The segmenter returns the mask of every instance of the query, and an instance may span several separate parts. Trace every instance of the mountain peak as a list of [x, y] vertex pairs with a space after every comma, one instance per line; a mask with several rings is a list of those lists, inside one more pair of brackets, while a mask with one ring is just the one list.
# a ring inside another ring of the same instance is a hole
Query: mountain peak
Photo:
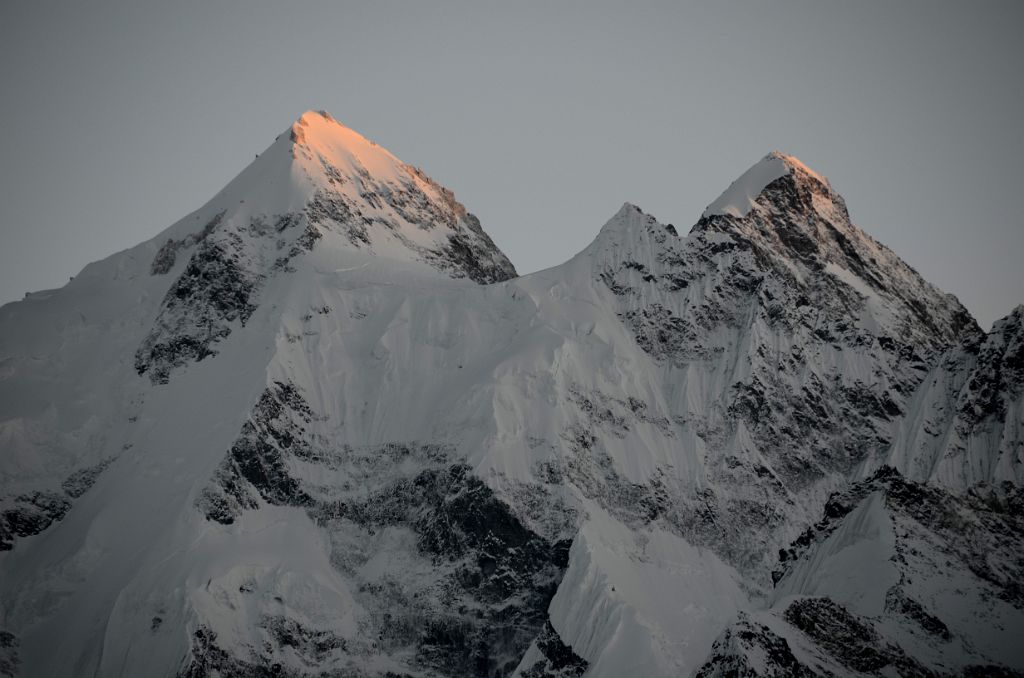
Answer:
[[292, 143], [292, 156], [297, 160], [305, 159], [314, 161], [314, 166], [310, 168], [312, 175], [331, 166], [345, 175], [368, 175], [382, 181], [399, 181], [408, 176], [411, 169], [387, 150], [336, 120], [327, 111], [310, 111], [302, 114], [289, 128], [289, 138]]
[[900, 327], [897, 334], [904, 340], [938, 350], [958, 341], [962, 334], [978, 335], [980, 329], [959, 302], [931, 285], [897, 255], [852, 223], [843, 197], [833, 190], [828, 180], [796, 158], [774, 150], [745, 172], [706, 210], [691, 232], [703, 238], [729, 236], [758, 251], [759, 261], [804, 282], [824, 277], [853, 293], [876, 321]]
[[[653, 252], [661, 247], [670, 236], [674, 238], [679, 236], [673, 224], [662, 224], [653, 216], [644, 212], [639, 206], [626, 201], [620, 208], [602, 227], [594, 240], [584, 251], [597, 255], [603, 266], [610, 261], [630, 260], [632, 258], [653, 256]], [[638, 254], [646, 250], [649, 254]]]
[[316, 250], [318, 259], [333, 266], [371, 256], [375, 263], [437, 273], [486, 285], [516, 277], [515, 268], [451, 191], [323, 112], [309, 112], [304, 114], [205, 206], [166, 230], [151, 243], [154, 254], [149, 267], [152, 276], [174, 276], [161, 305], [156, 323], [137, 351], [135, 365], [139, 374], [148, 373], [154, 383], [167, 383], [173, 370], [216, 353], [215, 345], [248, 321], [262, 302], [267, 287], [288, 286], [287, 277], [298, 270], [306, 254]]
[[646, 221], [654, 218], [647, 214], [638, 206], [629, 202], [624, 202], [623, 204], [612, 218], [605, 226], [631, 221], [639, 218]]
[[[252, 223], [290, 224], [306, 226], [305, 242], [331, 243], [342, 249], [353, 249], [385, 258], [421, 262], [453, 277], [488, 283], [515, 277], [515, 269], [485, 233], [477, 219], [454, 197], [453, 192], [431, 179], [419, 168], [406, 164], [389, 151], [341, 123], [325, 111], [308, 110], [246, 168], [192, 218], [178, 223], [161, 236], [161, 240], [197, 242], [207, 236], [196, 232], [197, 225], [217, 223], [220, 229], [239, 229], [252, 234]], [[279, 236], [275, 234], [272, 243], [277, 248]]]
[[812, 169], [795, 156], [785, 154], [777, 150], [768, 154], [766, 158], [774, 158], [782, 161], [792, 174], [796, 175], [805, 180], [813, 180], [831, 191], [831, 186], [827, 178]]
[[740, 218], [747, 216], [759, 196], [769, 184], [787, 175], [821, 185], [827, 192], [831, 192], [831, 187], [827, 179], [812, 170], [797, 158], [777, 151], [772, 151], [756, 163], [731, 184], [719, 197], [707, 207], [702, 216], [705, 218], [717, 215], [724, 215]]
[[301, 146], [305, 150], [352, 157], [379, 164], [400, 166], [404, 164], [381, 146], [338, 121], [328, 111], [306, 111], [289, 127], [289, 137], [296, 146]]
[[306, 143], [306, 130], [312, 125], [320, 125], [321, 121], [335, 123], [336, 127], [347, 129], [342, 124], [337, 121], [325, 110], [316, 111], [312, 110], [307, 110], [293, 123], [290, 129], [290, 136], [292, 141], [296, 143]]
[[357, 132], [346, 126], [335, 118], [327, 110], [307, 110], [299, 116], [290, 128], [292, 142], [301, 144], [314, 143], [318, 140], [333, 137], [337, 140], [345, 138], [358, 142], [375, 145]]

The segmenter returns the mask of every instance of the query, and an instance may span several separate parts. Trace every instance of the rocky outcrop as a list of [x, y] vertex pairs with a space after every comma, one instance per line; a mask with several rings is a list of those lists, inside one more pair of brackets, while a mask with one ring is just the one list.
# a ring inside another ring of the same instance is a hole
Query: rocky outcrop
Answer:
[[153, 384], [167, 384], [173, 370], [218, 354], [216, 345], [230, 335], [236, 327], [244, 326], [258, 306], [257, 294], [260, 286], [267, 277], [288, 269], [288, 262], [296, 256], [311, 249], [320, 237], [319, 232], [303, 220], [292, 215], [277, 216], [272, 226], [258, 219], [243, 225], [235, 223], [220, 224], [224, 213], [220, 212], [195, 240], [198, 244], [184, 269], [165, 295], [154, 325], [135, 354], [135, 368], [139, 375], [147, 374]]
[[885, 671], [894, 671], [903, 678], [935, 675], [897, 647], [885, 644], [871, 625], [858, 619], [844, 608], [827, 598], [809, 598], [793, 602], [783, 613], [783, 618], [790, 624], [804, 633], [815, 645], [848, 669], [862, 673], [875, 674]]
[[[208, 488], [203, 491], [196, 505], [210, 521], [230, 525], [262, 504], [302, 507], [338, 547], [332, 558], [367, 609], [373, 611], [355, 638], [335, 639], [309, 665], [340, 667], [375, 655], [405, 656], [410, 671], [435, 671], [442, 675], [509, 676], [533, 642], [543, 654], [535, 675], [578, 675], [584, 662], [563, 645], [547, 621], [547, 607], [567, 566], [569, 543], [537, 535], [466, 466], [452, 459], [444, 446], [393, 444], [362, 449], [335, 448], [316, 430], [326, 423], [314, 413], [295, 385], [278, 382], [264, 392]], [[273, 661], [253, 647], [247, 656], [234, 648], [230, 657], [218, 648], [208, 632], [199, 631], [186, 675], [223, 665], [222, 673], [271, 670]], [[390, 543], [385, 535], [410, 534], [413, 551], [407, 556], [424, 564], [417, 576], [404, 576], [399, 572], [366, 572], [361, 565]], [[287, 634], [288, 643], [275, 636], [268, 641], [272, 647], [316, 647], [321, 634], [294, 630]], [[347, 481], [328, 485], [319, 479], [333, 474]], [[279, 620], [270, 630], [292, 629], [293, 623]]]
[[716, 641], [709, 658], [696, 674], [700, 678], [726, 678], [731, 677], [756, 678], [815, 678], [821, 676], [835, 676], [834, 672], [805, 658], [799, 658], [787, 640], [765, 625], [756, 622], [744, 615], [740, 620], [728, 628]]
[[908, 406], [909, 416], [900, 422], [888, 462], [900, 468], [911, 477], [936, 479], [945, 486], [964, 492], [979, 483], [997, 484], [1008, 481], [1019, 485], [1024, 479], [1024, 344], [1024, 307], [1018, 307], [1008, 316], [996, 322], [988, 334], [970, 337], [945, 353], [929, 372]]
[[0, 631], [0, 676], [7, 678], [13, 678], [18, 675], [18, 670], [20, 663], [18, 652], [19, 641], [15, 635], [7, 631]]
[[82, 496], [93, 484], [113, 459], [107, 459], [95, 465], [78, 470], [65, 478], [60, 487], [61, 491], [39, 490], [17, 496], [0, 504], [0, 551], [13, 550], [16, 538], [33, 536], [41, 533], [64, 518], [75, 500]]

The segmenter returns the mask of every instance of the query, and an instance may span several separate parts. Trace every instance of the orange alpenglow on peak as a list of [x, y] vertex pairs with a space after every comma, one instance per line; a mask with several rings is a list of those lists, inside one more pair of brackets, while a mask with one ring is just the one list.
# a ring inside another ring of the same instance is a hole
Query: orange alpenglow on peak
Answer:
[[329, 164], [343, 171], [350, 170], [360, 173], [360, 169], [379, 179], [388, 180], [397, 180], [408, 172], [403, 162], [388, 151], [335, 119], [328, 112], [310, 110], [302, 114], [290, 128], [290, 138], [293, 143], [292, 154], [295, 159], [304, 158]]

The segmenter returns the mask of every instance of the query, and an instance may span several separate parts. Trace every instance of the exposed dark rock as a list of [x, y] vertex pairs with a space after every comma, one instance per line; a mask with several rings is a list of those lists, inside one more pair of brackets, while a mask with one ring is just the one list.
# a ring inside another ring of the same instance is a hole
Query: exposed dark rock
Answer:
[[135, 353], [135, 368], [140, 375], [147, 373], [154, 384], [168, 383], [172, 371], [192, 361], [197, 362], [217, 354], [215, 345], [226, 338], [238, 326], [244, 326], [256, 308], [257, 291], [268, 276], [294, 270], [289, 261], [312, 249], [321, 235], [311, 215], [318, 214], [312, 207], [309, 213], [290, 213], [266, 217], [254, 216], [245, 223], [222, 224], [224, 213], [217, 214], [199, 234], [165, 244], [154, 263], [154, 274], [169, 272], [173, 266], [175, 253], [185, 248], [197, 245], [182, 273], [171, 286], [164, 298], [154, 325]]
[[880, 639], [872, 627], [862, 623], [845, 609], [826, 598], [811, 598], [794, 602], [785, 610], [784, 617], [788, 622], [805, 633], [818, 645], [852, 669], [864, 672], [875, 672], [892, 663], [890, 656], [876, 647]]
[[[437, 184], [414, 166], [404, 166], [410, 177], [399, 186], [379, 181], [364, 171], [358, 171], [354, 180], [359, 192], [357, 200], [341, 192], [318, 191], [305, 209], [311, 223], [324, 228], [340, 229], [351, 243], [361, 248], [372, 244], [371, 232], [386, 230], [405, 242], [406, 246], [429, 264], [455, 278], [468, 278], [480, 284], [488, 284], [514, 278], [517, 274], [512, 264], [483, 230], [478, 219], [456, 201], [451, 191]], [[429, 249], [415, 244], [401, 234], [401, 222], [427, 231], [442, 227], [452, 230], [444, 244], [435, 249]], [[421, 187], [424, 183], [433, 189], [434, 197], [428, 196]], [[343, 183], [335, 179], [330, 182], [336, 185]], [[365, 211], [361, 205], [373, 208]]]
[[523, 678], [575, 678], [584, 674], [588, 666], [588, 662], [574, 653], [572, 648], [565, 644], [548, 621], [534, 643], [544, 657], [522, 672]]
[[[413, 531], [419, 556], [430, 561], [435, 572], [424, 589], [406, 590], [407, 583], [370, 580], [360, 589], [370, 609], [381, 610], [379, 640], [387, 649], [412, 651], [415, 665], [449, 675], [508, 676], [547, 623], [547, 607], [567, 566], [569, 541], [553, 541], [532, 532], [508, 506], [465, 465], [451, 462], [442, 448], [393, 444], [360, 451], [349, 448], [332, 449], [309, 430], [317, 418], [295, 386], [278, 382], [264, 392], [214, 478], [213, 484], [202, 493], [198, 505], [208, 518], [228, 525], [259, 502], [302, 507], [328, 533], [363, 535], [366, 540], [388, 527]], [[318, 667], [328, 651], [344, 654], [359, 652], [328, 633], [303, 629], [286, 619], [268, 619], [263, 627], [272, 635], [274, 646], [288, 646]], [[318, 487], [294, 473], [297, 464], [315, 464], [327, 469], [344, 468], [356, 486]], [[196, 655], [224, 664], [215, 648], [197, 640]], [[544, 638], [553, 653], [557, 649], [552, 638]], [[339, 570], [348, 571], [348, 565], [339, 561]]]
[[936, 616], [931, 614], [918, 602], [909, 597], [899, 586], [890, 589], [886, 596], [886, 611], [898, 614], [914, 622], [922, 629], [928, 633], [947, 641], [952, 637], [946, 624]]
[[15, 635], [7, 631], [0, 631], [0, 676], [7, 678], [14, 678], [19, 675], [20, 658], [18, 653], [19, 641]]
[[163, 275], [170, 271], [176, 261], [176, 256], [177, 250], [180, 246], [178, 242], [172, 239], [168, 239], [155, 256], [151, 266], [151, 275]]
[[867, 673], [877, 673], [889, 665], [903, 678], [913, 678], [937, 675], [909, 656], [898, 647], [885, 643], [872, 626], [853, 615], [844, 608], [827, 598], [808, 598], [793, 602], [784, 612], [785, 620], [806, 634], [816, 645], [842, 664], [854, 670]]
[[699, 678], [811, 678], [835, 675], [828, 671], [809, 666], [798, 659], [786, 639], [781, 637], [765, 626], [754, 622], [742, 614], [740, 620], [730, 627], [715, 641], [709, 658], [695, 675]]
[[191, 360], [198, 361], [217, 353], [212, 346], [230, 334], [233, 322], [244, 324], [257, 306], [250, 301], [259, 277], [243, 267], [237, 253], [229, 252], [225, 244], [205, 240], [191, 258], [185, 270], [171, 287], [164, 299], [156, 325], [143, 342], [135, 355], [135, 368], [140, 375], [149, 372], [152, 383], [167, 383], [171, 370]]
[[273, 642], [280, 648], [291, 648], [308, 666], [315, 667], [321, 665], [335, 652], [346, 653], [346, 640], [328, 631], [311, 629], [293, 619], [281, 615], [265, 616], [261, 622], [261, 627], [266, 630]]
[[214, 676], [218, 678], [298, 678], [304, 675], [298, 671], [287, 668], [278, 663], [266, 665], [259, 662], [250, 662], [239, 659], [218, 646], [216, 633], [207, 627], [202, 627], [193, 634], [191, 653], [186, 665], [179, 671], [178, 678], [210, 678]]
[[26, 537], [38, 534], [45, 530], [55, 522], [62, 520], [71, 506], [71, 502], [61, 494], [37, 491], [14, 498], [15, 507], [4, 510], [0, 516], [0, 551], [13, 549], [14, 537]]
[[177, 252], [182, 249], [190, 247], [205, 240], [220, 224], [223, 219], [225, 212], [221, 211], [208, 222], [199, 233], [191, 234], [180, 240], [168, 239], [156, 254], [151, 265], [151, 275], [162, 275], [168, 273], [174, 265], [176, 261]]
[[0, 511], [0, 551], [13, 549], [15, 538], [31, 536], [39, 534], [63, 519], [72, 506], [72, 500], [81, 497], [95, 482], [98, 477], [114, 459], [108, 458], [95, 465], [78, 470], [67, 477], [61, 484], [62, 493], [48, 491], [36, 491], [15, 497], [11, 502], [12, 506]]
[[257, 496], [272, 504], [299, 506], [312, 506], [313, 500], [289, 473], [287, 466], [287, 455], [307, 457], [311, 454], [309, 445], [305, 441], [306, 425], [312, 420], [312, 411], [293, 384], [277, 382], [264, 391], [216, 474], [214, 486], [204, 490], [199, 499], [199, 506], [207, 518], [225, 524], [233, 523], [243, 509], [258, 507]]
[[99, 476], [109, 465], [114, 460], [108, 458], [92, 466], [81, 469], [68, 476], [62, 483], [62, 488], [71, 498], [77, 498], [81, 496], [91, 488]]
[[672, 311], [658, 304], [635, 311], [627, 311], [623, 317], [633, 328], [638, 345], [646, 352], [659, 359], [672, 359], [684, 361], [688, 358], [701, 356], [704, 351], [696, 342], [696, 333], [693, 327], [674, 315]]
[[440, 608], [415, 640], [417, 663], [451, 675], [507, 676], [547, 620], [547, 608], [567, 565], [569, 542], [551, 543], [526, 529], [502, 501], [464, 466], [456, 465], [423, 471], [411, 478], [388, 483], [362, 501], [328, 503], [312, 511], [323, 525], [346, 521], [373, 528], [404, 525], [416, 532], [418, 550], [442, 568], [440, 572], [450, 571], [447, 585], [477, 611]]
[[480, 284], [489, 284], [514, 278], [517, 274], [513, 266], [503, 255], [495, 261], [495, 253], [500, 254], [487, 235], [480, 231], [479, 239], [485, 239], [492, 249], [481, 249], [478, 242], [472, 242], [458, 234], [450, 236], [448, 243], [439, 255], [428, 257], [443, 270], [453, 272], [457, 278], [464, 276]]
[[963, 434], [969, 434], [980, 429], [985, 423], [993, 420], [1001, 422], [1005, 419], [1007, 404], [1018, 398], [1024, 391], [1024, 307], [1018, 307], [1013, 313], [996, 323], [992, 331], [982, 339], [972, 342], [969, 339], [963, 350], [974, 355], [974, 360], [962, 360], [958, 366], [972, 367], [966, 378], [966, 386], [958, 398], [956, 406], [961, 420], [959, 426]]
[[651, 414], [648, 404], [636, 398], [621, 399], [598, 391], [586, 392], [576, 384], [569, 387], [569, 397], [586, 418], [591, 428], [599, 428], [616, 437], [622, 437], [633, 428], [643, 424], [651, 425], [667, 435], [675, 435], [668, 417]]
[[320, 190], [306, 206], [305, 210], [311, 223], [321, 226], [327, 226], [330, 221], [344, 228], [349, 241], [358, 247], [369, 245], [370, 241], [367, 227], [373, 224], [372, 220], [363, 216], [361, 211], [340, 193], [329, 193]]

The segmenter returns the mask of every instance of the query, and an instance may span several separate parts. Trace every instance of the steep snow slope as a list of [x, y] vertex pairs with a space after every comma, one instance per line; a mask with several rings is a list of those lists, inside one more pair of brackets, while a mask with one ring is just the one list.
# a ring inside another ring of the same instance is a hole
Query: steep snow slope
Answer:
[[[289, 262], [318, 243], [343, 255], [363, 253], [417, 270], [440, 270], [453, 277], [485, 282], [513, 277], [516, 271], [448, 190], [322, 113], [308, 112], [207, 204], [150, 241], [87, 267], [63, 289], [31, 294], [24, 301], [0, 308], [2, 371], [5, 383], [0, 399], [5, 415], [0, 430], [6, 453], [0, 477], [9, 495], [49, 486], [58, 491], [60, 473], [73, 485], [85, 483], [128, 442], [108, 439], [116, 430], [111, 422], [137, 416], [142, 397], [137, 380], [124, 378], [121, 370], [128, 359], [154, 382], [167, 382], [175, 369], [217, 354], [221, 342], [252, 318], [270, 281], [295, 272]], [[0, 531], [0, 544], [9, 541]]]
[[[208, 204], [154, 240], [90, 266], [66, 287], [0, 308], [0, 509], [0, 627], [4, 632], [0, 667], [17, 665], [22, 675], [489, 675], [558, 676], [685, 675], [756, 663], [766, 670], [854, 671], [800, 620], [822, 618], [907, 649], [874, 649], [891, 664], [942, 667], [1022, 662], [1000, 642], [980, 642], [976, 623], [960, 616], [993, 586], [985, 582], [952, 599], [906, 593], [969, 649], [959, 654], [917, 642], [888, 600], [903, 570], [888, 561], [901, 548], [900, 525], [921, 525], [931, 558], [914, 564], [914, 580], [932, 577], [959, 534], [907, 519], [882, 498], [897, 467], [900, 488], [930, 481], [962, 496], [979, 481], [1009, 481], [998, 497], [1011, 497], [1020, 468], [1019, 314], [987, 338], [959, 305], [850, 223], [844, 204], [824, 179], [787, 155], [770, 154], [713, 204], [686, 238], [627, 203], [588, 247], [564, 265], [521, 278], [452, 194], [324, 114], [307, 113]], [[958, 457], [926, 441], [919, 428], [956, 430], [963, 413], [982, 408], [986, 424]], [[1018, 572], [1020, 532], [1003, 518], [972, 522], [978, 544], [1002, 537], [1007, 572]], [[867, 502], [834, 516], [834, 490]], [[843, 575], [847, 562], [864, 563], [871, 573], [858, 580]], [[1003, 617], [1015, 625], [1021, 601], [1010, 597]]]
[[938, 480], [942, 485], [964, 491], [981, 482], [996, 483], [1008, 480], [1017, 485], [1024, 483], [1024, 361], [1024, 306], [1018, 306], [1009, 316], [996, 322], [988, 335], [970, 337], [945, 355], [930, 371], [908, 408], [908, 416], [902, 420], [887, 463], [905, 470], [911, 477]]
[[767, 185], [788, 174], [790, 170], [785, 160], [778, 154], [772, 154], [753, 166], [742, 175], [714, 202], [706, 209], [702, 216], [706, 218], [713, 215], [728, 215], [738, 218], [745, 217], [755, 205], [755, 202]]
[[749, 615], [723, 633], [700, 675], [724, 675], [728, 670], [746, 666], [755, 675], [814, 675], [827, 670], [839, 675], [858, 673], [910, 676], [931, 675], [1013, 675], [1005, 666], [1020, 668], [1024, 662], [1019, 641], [1024, 629], [1020, 579], [1024, 565], [1019, 549], [1024, 530], [1021, 514], [1021, 488], [1013, 485], [981, 486], [962, 496], [908, 481], [893, 469], [882, 469], [870, 478], [829, 499], [824, 518], [806, 531], [787, 553], [770, 609]]

